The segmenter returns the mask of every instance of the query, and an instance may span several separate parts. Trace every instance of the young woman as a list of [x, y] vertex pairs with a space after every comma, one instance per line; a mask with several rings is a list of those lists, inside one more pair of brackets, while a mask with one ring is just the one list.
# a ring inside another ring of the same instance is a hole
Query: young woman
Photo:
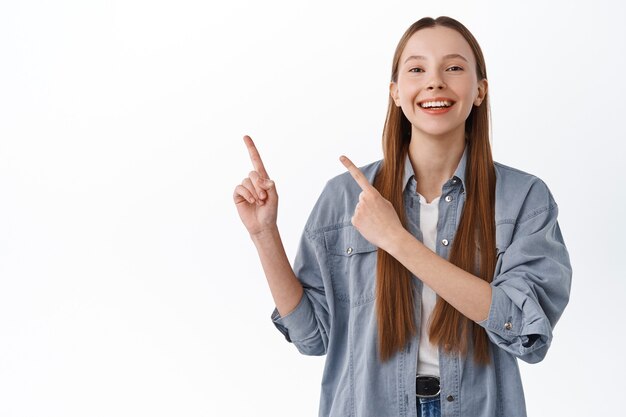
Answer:
[[423, 18], [410, 26], [399, 42], [393, 60], [389, 104], [383, 135], [383, 159], [358, 168], [344, 155], [339, 159], [349, 171], [328, 181], [305, 226], [292, 271], [276, 228], [278, 194], [250, 137], [244, 137], [255, 169], [235, 190], [233, 198], [241, 218], [257, 248], [276, 306], [272, 319], [279, 330], [305, 355], [326, 355], [319, 416], [455, 416], [460, 417], [527, 416], [517, 358], [533, 364], [543, 359], [550, 345], [554, 326], [568, 303], [572, 270], [557, 219], [558, 207], [546, 184], [535, 176], [493, 161], [489, 142], [488, 87], [484, 57], [474, 36], [459, 22], [448, 17]]

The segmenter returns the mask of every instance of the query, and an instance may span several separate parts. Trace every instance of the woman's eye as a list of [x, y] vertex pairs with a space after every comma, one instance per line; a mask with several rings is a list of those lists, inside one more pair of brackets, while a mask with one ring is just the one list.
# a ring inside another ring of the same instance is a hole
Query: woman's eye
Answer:
[[424, 71], [420, 68], [412, 68], [408, 71], [411, 72], [422, 72]]
[[463, 68], [459, 66], [451, 66], [453, 67], [449, 67], [448, 69], [452, 69], [456, 68], [457, 70], [454, 71], [463, 70]]

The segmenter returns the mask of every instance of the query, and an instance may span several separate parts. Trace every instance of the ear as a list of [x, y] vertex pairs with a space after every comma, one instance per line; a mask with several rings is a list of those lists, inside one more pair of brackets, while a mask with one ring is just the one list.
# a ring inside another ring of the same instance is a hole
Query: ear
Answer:
[[488, 83], [487, 79], [483, 79], [478, 82], [478, 94], [475, 100], [474, 101], [474, 105], [479, 106], [482, 102], [486, 96], [488, 88]]
[[389, 88], [390, 90], [390, 95], [391, 97], [394, 101], [397, 107], [401, 107], [400, 106], [397, 83], [392, 81]]

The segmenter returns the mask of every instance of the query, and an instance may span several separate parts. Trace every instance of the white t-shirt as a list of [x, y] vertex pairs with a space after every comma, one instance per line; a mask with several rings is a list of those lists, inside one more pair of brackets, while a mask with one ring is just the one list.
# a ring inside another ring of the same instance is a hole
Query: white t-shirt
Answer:
[[[428, 335], [428, 323], [433, 310], [435, 306], [437, 297], [435, 292], [427, 285], [423, 284], [421, 299], [421, 327], [418, 354], [417, 373], [421, 375], [440, 375], [439, 368], [439, 362], [438, 347], [430, 343]], [[423, 244], [434, 252], [436, 251], [437, 224], [438, 222], [438, 206], [441, 195], [428, 203], [423, 196], [418, 193], [420, 203], [420, 226], [423, 236]]]

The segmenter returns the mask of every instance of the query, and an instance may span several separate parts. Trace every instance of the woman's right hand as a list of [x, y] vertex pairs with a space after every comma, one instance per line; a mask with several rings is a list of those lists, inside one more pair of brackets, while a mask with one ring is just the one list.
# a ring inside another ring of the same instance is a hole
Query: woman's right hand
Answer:
[[259, 153], [250, 137], [246, 135], [244, 140], [250, 155], [254, 169], [235, 189], [233, 195], [233, 199], [238, 211], [240, 218], [252, 237], [259, 234], [276, 228], [277, 215], [278, 197], [274, 182], [270, 180]]

